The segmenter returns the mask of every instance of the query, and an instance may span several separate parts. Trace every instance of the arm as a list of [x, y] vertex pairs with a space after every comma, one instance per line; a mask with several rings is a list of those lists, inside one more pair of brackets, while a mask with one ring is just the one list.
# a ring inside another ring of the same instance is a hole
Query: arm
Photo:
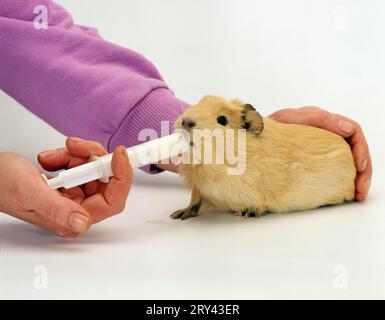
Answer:
[[287, 123], [308, 125], [325, 129], [344, 137], [351, 146], [356, 168], [357, 168], [356, 189], [356, 200], [361, 202], [366, 199], [370, 189], [372, 174], [372, 163], [368, 145], [360, 125], [356, 122], [346, 117], [328, 112], [316, 107], [302, 107], [304, 108], [292, 109], [284, 109], [274, 113], [270, 117], [275, 120], [280, 122]]
[[[99, 37], [95, 30], [74, 24], [69, 13], [51, 0], [2, 0], [0, 6], [0, 88], [28, 109], [64, 134], [97, 141], [110, 151], [119, 145], [131, 146], [137, 144], [139, 132], [144, 128], [153, 129], [160, 136], [161, 121], [167, 121], [170, 127], [188, 105], [177, 99], [170, 90], [153, 64], [137, 53], [113, 44]], [[33, 9], [38, 5], [45, 5], [48, 10], [48, 29], [35, 30], [33, 22], [36, 16]]]

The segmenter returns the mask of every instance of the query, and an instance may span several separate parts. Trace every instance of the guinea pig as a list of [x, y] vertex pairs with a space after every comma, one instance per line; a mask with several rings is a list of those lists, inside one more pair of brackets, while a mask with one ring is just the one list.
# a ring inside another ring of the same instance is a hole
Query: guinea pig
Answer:
[[[242, 216], [257, 217], [265, 213], [283, 213], [313, 209], [321, 206], [338, 204], [354, 199], [356, 170], [350, 147], [342, 137], [322, 129], [303, 125], [283, 124], [268, 118], [264, 118], [249, 104], [245, 104], [238, 100], [227, 100], [217, 97], [207, 96], [197, 104], [188, 108], [176, 122], [175, 129], [185, 129], [192, 139], [194, 129], [206, 129], [227, 131], [232, 128], [234, 132], [243, 130], [245, 139], [244, 148], [245, 169], [243, 173], [230, 175], [228, 169], [232, 166], [228, 163], [212, 163], [184, 161], [179, 165], [178, 170], [185, 182], [192, 190], [191, 201], [187, 208], [176, 211], [170, 217], [174, 219], [184, 219], [203, 214], [212, 208]], [[192, 154], [195, 146], [193, 138], [190, 147]], [[240, 146], [240, 141], [235, 140], [235, 146]]]

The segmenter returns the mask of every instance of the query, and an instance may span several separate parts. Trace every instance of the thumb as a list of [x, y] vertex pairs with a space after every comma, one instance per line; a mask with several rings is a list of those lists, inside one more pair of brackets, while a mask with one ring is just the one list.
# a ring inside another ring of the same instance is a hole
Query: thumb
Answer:
[[28, 210], [33, 210], [51, 223], [68, 229], [78, 234], [87, 231], [92, 223], [91, 215], [80, 205], [74, 201], [62, 196], [56, 191], [51, 189], [48, 185], [41, 181], [41, 183], [36, 183], [34, 188], [29, 188], [30, 192], [27, 196], [26, 194], [24, 207]]

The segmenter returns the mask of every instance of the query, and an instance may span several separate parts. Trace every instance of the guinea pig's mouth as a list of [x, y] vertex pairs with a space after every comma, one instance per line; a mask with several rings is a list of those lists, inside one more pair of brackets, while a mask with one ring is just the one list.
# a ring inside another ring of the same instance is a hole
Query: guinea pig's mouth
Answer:
[[174, 133], [175, 132], [181, 133], [184, 137], [187, 142], [188, 140], [189, 145], [192, 147], [194, 146], [192, 130], [187, 130], [181, 127], [175, 127]]
[[193, 141], [193, 136], [190, 134], [188, 134], [189, 143], [190, 147], [194, 147], [195, 145]]

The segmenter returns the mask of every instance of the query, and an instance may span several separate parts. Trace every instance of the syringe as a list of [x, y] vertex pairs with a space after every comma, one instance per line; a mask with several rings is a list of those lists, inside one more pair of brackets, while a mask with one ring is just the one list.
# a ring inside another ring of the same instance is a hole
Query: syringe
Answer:
[[[155, 163], [178, 156], [188, 151], [189, 145], [183, 133], [173, 133], [173, 134], [143, 143], [126, 149], [128, 154], [129, 160], [132, 167], [136, 168]], [[107, 183], [113, 174], [111, 167], [112, 153], [101, 157], [93, 156], [88, 163], [60, 172], [57, 177], [48, 180], [46, 176], [42, 175], [48, 185], [54, 189], [62, 188], [69, 189], [95, 180], [99, 180]]]

